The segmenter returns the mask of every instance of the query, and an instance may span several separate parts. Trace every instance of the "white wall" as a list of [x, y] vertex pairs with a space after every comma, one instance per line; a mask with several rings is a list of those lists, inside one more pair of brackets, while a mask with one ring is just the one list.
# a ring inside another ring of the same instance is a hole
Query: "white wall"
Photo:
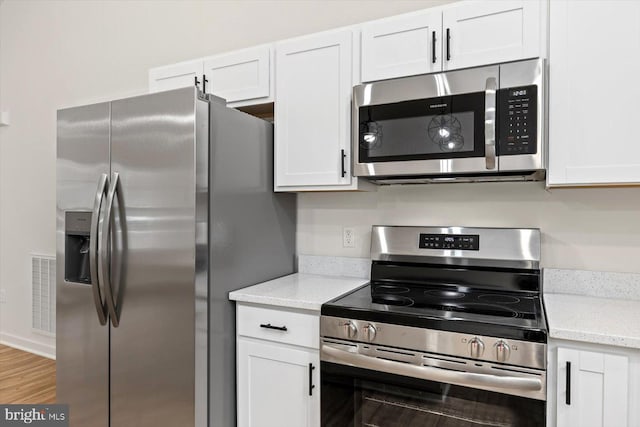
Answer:
[[[30, 326], [30, 253], [54, 254], [55, 250], [55, 115], [58, 108], [142, 92], [147, 88], [147, 69], [156, 66], [341, 26], [426, 7], [446, 1], [347, 1], [48, 1], [8, 0], [0, 3], [0, 105], [11, 113], [12, 124], [7, 128], [0, 128], [0, 288], [6, 289], [7, 303], [0, 305], [0, 340], [52, 353], [55, 340], [32, 332]], [[332, 253], [332, 246], [326, 246], [318, 252]]]
[[[542, 233], [542, 267], [583, 269], [640, 273], [640, 188], [567, 189], [546, 191], [543, 183], [478, 183], [474, 184], [446, 184], [379, 187], [376, 193], [319, 193], [299, 195], [298, 252], [305, 254], [368, 257], [371, 225], [450, 225], [504, 227], [539, 227]], [[356, 228], [356, 248], [342, 248], [342, 230], [343, 226]]]

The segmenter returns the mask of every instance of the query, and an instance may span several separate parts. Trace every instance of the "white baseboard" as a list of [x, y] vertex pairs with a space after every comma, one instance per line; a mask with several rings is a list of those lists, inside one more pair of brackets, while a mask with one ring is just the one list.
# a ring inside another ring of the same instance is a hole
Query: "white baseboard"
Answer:
[[6, 345], [18, 349], [51, 359], [56, 359], [56, 353], [55, 346], [44, 344], [7, 333], [0, 333], [0, 344]]

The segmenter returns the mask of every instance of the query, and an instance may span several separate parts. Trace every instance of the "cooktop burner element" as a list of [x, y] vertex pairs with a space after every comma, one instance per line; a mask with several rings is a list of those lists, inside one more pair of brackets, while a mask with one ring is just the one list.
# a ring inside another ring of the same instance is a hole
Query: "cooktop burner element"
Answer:
[[375, 287], [374, 291], [375, 293], [398, 294], [406, 293], [410, 291], [409, 287], [401, 286], [383, 285], [379, 285]]
[[485, 294], [480, 296], [479, 294], [478, 299], [488, 303], [505, 304], [516, 304], [521, 301], [519, 297], [509, 295], [491, 294]]
[[454, 291], [450, 290], [438, 289], [433, 289], [424, 291], [424, 295], [438, 297], [445, 299], [455, 299], [462, 298], [466, 295], [462, 292]]
[[527, 316], [527, 313], [517, 312], [508, 308], [497, 305], [489, 304], [475, 303], [459, 304], [453, 308], [454, 311], [458, 310], [470, 313], [482, 314], [491, 316], [510, 317], [522, 317]]
[[414, 301], [408, 297], [400, 296], [393, 294], [383, 295], [385, 294], [373, 294], [372, 299], [373, 303], [385, 305], [404, 306], [410, 306], [414, 305]]

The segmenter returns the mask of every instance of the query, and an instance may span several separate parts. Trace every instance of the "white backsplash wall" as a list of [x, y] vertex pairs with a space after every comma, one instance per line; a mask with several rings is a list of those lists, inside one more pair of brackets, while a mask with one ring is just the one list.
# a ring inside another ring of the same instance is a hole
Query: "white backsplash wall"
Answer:
[[[442, 184], [436, 185], [380, 186], [375, 193], [305, 193], [298, 196], [298, 254], [361, 257], [369, 257], [371, 226], [375, 224], [386, 225], [448, 225], [502, 227], [540, 227], [542, 234], [542, 267], [625, 272], [640, 272], [640, 188], [598, 188], [545, 190], [542, 182], [513, 183]], [[342, 244], [342, 227], [354, 227], [356, 235], [356, 248], [344, 248]]]

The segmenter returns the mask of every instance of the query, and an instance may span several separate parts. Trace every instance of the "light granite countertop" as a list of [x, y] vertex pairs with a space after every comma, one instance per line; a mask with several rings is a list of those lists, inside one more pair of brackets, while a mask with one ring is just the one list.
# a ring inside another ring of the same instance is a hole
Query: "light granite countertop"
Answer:
[[568, 294], [545, 294], [544, 299], [547, 316], [550, 337], [554, 338], [608, 345], [640, 349], [640, 301], [616, 299]]
[[640, 275], [629, 273], [592, 272], [577, 270], [558, 270], [544, 269], [544, 301], [550, 338], [552, 338], [631, 348], [640, 349]]
[[296, 273], [290, 275], [231, 292], [228, 298], [239, 302], [244, 302], [292, 308], [320, 311], [321, 305], [326, 302], [351, 291], [367, 283], [368, 279], [360, 278]]

